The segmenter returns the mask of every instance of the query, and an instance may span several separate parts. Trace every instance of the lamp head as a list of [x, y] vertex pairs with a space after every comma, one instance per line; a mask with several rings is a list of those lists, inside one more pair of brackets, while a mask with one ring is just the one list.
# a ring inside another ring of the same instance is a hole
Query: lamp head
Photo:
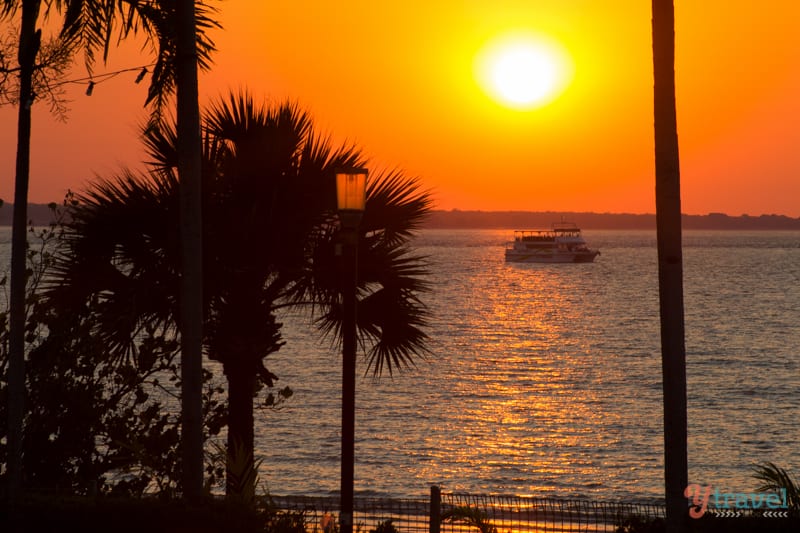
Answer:
[[336, 174], [337, 200], [337, 205], [339, 212], [363, 212], [365, 207], [366, 197], [366, 181], [368, 174], [367, 169], [361, 168], [349, 168], [338, 170]]

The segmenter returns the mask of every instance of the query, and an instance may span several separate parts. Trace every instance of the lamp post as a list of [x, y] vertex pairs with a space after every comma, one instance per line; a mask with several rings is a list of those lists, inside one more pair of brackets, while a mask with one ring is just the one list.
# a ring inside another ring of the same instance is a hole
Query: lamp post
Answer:
[[357, 249], [358, 245], [358, 229], [365, 206], [367, 169], [353, 168], [338, 171], [336, 175], [337, 202], [340, 224], [340, 238], [343, 269], [342, 304], [342, 337], [343, 343], [342, 410], [340, 514], [340, 533], [353, 533], [354, 470], [355, 406], [356, 334]]

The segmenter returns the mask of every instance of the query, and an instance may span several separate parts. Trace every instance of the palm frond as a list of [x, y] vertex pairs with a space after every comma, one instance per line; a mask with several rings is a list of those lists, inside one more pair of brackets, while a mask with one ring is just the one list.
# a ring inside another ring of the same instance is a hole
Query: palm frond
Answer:
[[755, 478], [763, 483], [756, 489], [760, 492], [778, 492], [785, 491], [787, 498], [787, 503], [790, 509], [800, 510], [800, 485], [793, 480], [787, 471], [771, 462], [767, 462], [753, 467]]
[[19, 3], [14, 1], [6, 2], [0, 2], [0, 18], [4, 18], [15, 15], [18, 9], [22, 5]]
[[65, 9], [63, 22], [60, 33], [61, 38], [67, 42], [82, 47], [84, 51], [84, 60], [85, 66], [90, 74], [96, 61], [96, 54], [101, 50], [103, 59], [107, 58], [115, 18], [117, 14], [117, 2], [107, 2], [100, 0], [90, 0], [76, 1], [70, 1], [56, 2], [56, 7], [60, 8], [63, 3]]
[[151, 159], [146, 163], [159, 171], [166, 171], [170, 169], [177, 169], [178, 164], [177, 133], [177, 128], [175, 122], [168, 125], [164, 123], [146, 125], [142, 128], [143, 132], [143, 140], [145, 147], [145, 152]]
[[216, 137], [233, 141], [243, 138], [254, 125], [263, 125], [267, 122], [264, 108], [257, 108], [251, 95], [239, 89], [238, 93], [231, 92], [227, 99], [220, 99], [211, 103], [206, 115], [206, 129]]
[[[145, 47], [149, 47], [156, 55], [145, 105], [153, 104], [153, 123], [159, 122], [175, 87], [177, 60], [176, 46], [177, 36], [175, 31], [177, 14], [175, 2], [167, 0], [136, 1], [130, 0], [62, 0], [53, 4], [59, 9], [64, 8], [64, 18], [60, 34], [67, 43], [81, 47], [84, 52], [84, 62], [88, 72], [92, 72], [99, 54], [103, 62], [107, 60], [115, 33], [119, 41], [143, 33], [146, 38]], [[216, 49], [209, 32], [222, 27], [214, 18], [218, 10], [205, 2], [198, 0], [195, 4], [196, 44], [199, 70], [208, 70], [212, 64], [212, 56]]]
[[392, 247], [408, 240], [413, 232], [419, 228], [423, 220], [429, 213], [432, 207], [432, 202], [429, 192], [422, 189], [420, 180], [416, 178], [407, 178], [400, 172], [396, 170], [381, 175], [376, 179], [370, 182], [367, 193], [367, 204], [362, 225], [365, 232], [377, 231]]
[[368, 361], [367, 374], [371, 370], [375, 378], [381, 376], [385, 369], [391, 377], [395, 371], [414, 367], [413, 356], [425, 357], [429, 352], [427, 346], [428, 335], [423, 331], [427, 324], [425, 308], [416, 296], [408, 291], [393, 291], [389, 289], [381, 289], [359, 303], [359, 316], [371, 316], [369, 323], [363, 325], [361, 333], [372, 337], [375, 341], [368, 353]]
[[168, 331], [174, 327], [177, 311], [176, 293], [179, 280], [176, 266], [179, 239], [177, 233], [177, 226], [177, 182], [167, 174], [146, 176], [126, 172], [112, 179], [98, 182], [90, 189], [77, 197], [77, 203], [70, 208], [71, 219], [64, 228], [63, 249], [58, 253], [46, 286], [46, 298], [65, 313], [91, 308], [95, 314], [95, 335], [105, 341], [111, 356], [127, 359], [133, 355], [136, 335], [147, 327]]
[[[387, 371], [390, 376], [396, 371], [413, 367], [414, 356], [425, 357], [428, 353], [426, 345], [428, 338], [424, 331], [427, 326], [428, 311], [418, 296], [430, 289], [424, 277], [428, 274], [426, 259], [413, 253], [405, 247], [394, 247], [385, 241], [374, 239], [370, 244], [368, 240], [363, 241], [359, 254], [358, 278], [359, 278], [357, 325], [360, 345], [367, 350], [368, 370], [376, 377]], [[342, 322], [339, 278], [336, 269], [320, 267], [325, 277], [317, 277], [311, 296], [320, 312], [317, 317], [317, 326], [325, 338], [340, 339]], [[328, 246], [327, 253], [332, 254], [333, 241]], [[330, 259], [324, 259], [321, 263], [330, 265]]]

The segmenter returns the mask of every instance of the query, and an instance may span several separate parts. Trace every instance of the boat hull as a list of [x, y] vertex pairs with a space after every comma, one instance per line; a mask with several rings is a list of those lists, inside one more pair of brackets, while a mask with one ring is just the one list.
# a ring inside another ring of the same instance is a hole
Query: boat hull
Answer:
[[505, 258], [506, 262], [529, 263], [592, 263], [596, 257], [601, 252], [594, 250], [575, 252], [545, 253], [535, 253], [527, 251], [506, 250]]

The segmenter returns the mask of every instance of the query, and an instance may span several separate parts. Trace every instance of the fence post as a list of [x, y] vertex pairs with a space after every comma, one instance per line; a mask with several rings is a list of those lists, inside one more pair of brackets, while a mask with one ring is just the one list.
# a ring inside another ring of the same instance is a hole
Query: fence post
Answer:
[[429, 533], [440, 533], [441, 519], [441, 491], [439, 487], [435, 485], [431, 486], [430, 506], [429, 529]]

